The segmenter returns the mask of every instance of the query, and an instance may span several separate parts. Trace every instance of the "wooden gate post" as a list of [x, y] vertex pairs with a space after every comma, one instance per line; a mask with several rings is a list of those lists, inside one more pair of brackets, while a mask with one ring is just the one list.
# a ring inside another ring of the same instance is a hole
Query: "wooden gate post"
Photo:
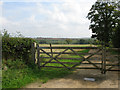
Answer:
[[31, 58], [34, 64], [35, 64], [36, 60], [35, 56], [36, 50], [36, 43], [34, 43], [36, 42], [32, 43], [31, 48], [32, 57]]
[[102, 49], [102, 72], [100, 73], [105, 74], [106, 72], [106, 50], [104, 46]]
[[103, 59], [104, 63], [104, 70], [103, 74], [107, 73], [106, 72], [106, 48], [104, 47]]
[[50, 44], [51, 56], [53, 57], [52, 45], [51, 42]]
[[103, 49], [103, 45], [102, 48], [102, 57], [101, 61], [102, 59], [101, 70], [102, 75], [103, 73], [103, 51], [104, 53]]
[[40, 53], [39, 44], [37, 44], [37, 60], [38, 68], [40, 68]]

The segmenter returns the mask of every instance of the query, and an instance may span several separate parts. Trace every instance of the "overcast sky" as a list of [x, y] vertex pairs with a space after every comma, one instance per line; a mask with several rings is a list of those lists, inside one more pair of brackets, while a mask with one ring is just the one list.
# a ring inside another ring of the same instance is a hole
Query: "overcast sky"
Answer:
[[89, 26], [90, 22], [86, 17], [91, 7], [95, 2], [95, 0], [40, 0], [28, 2], [28, 0], [22, 0], [18, 2], [15, 2], [15, 0], [4, 0], [4, 2], [0, 2], [0, 9], [2, 9], [2, 13], [0, 17], [1, 22], [0, 23], [0, 28], [8, 30], [9, 33], [13, 34], [17, 31], [21, 32], [22, 35], [28, 37], [43, 37], [62, 38], [76, 38], [91, 37], [91, 31], [89, 30]]

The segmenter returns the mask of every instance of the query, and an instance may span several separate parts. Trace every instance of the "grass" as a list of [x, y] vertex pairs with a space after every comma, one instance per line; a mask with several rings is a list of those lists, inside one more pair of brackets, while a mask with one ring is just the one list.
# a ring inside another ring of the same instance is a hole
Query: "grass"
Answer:
[[[3, 69], [2, 74], [3, 74], [2, 81], [2, 87], [5, 88], [20, 88], [28, 84], [29, 83], [34, 82], [38, 80], [42, 82], [43, 83], [47, 82], [49, 79], [58, 78], [64, 77], [64, 76], [69, 74], [72, 73], [72, 72], [66, 69], [62, 69], [50, 68], [44, 68], [40, 69], [42, 70], [38, 69], [38, 67], [34, 65], [35, 66], [31, 65], [26, 65], [21, 61], [19, 61], [19, 63], [23, 63], [24, 65], [24, 67], [22, 68], [8, 68], [8, 70], [4, 71]], [[8, 62], [9, 66], [10, 66], [10, 65]], [[10, 61], [9, 59], [8, 61]], [[18, 60], [17, 61], [18, 63]]]
[[89, 49], [84, 49], [86, 50], [78, 51], [78, 53], [88, 53], [89, 51]]

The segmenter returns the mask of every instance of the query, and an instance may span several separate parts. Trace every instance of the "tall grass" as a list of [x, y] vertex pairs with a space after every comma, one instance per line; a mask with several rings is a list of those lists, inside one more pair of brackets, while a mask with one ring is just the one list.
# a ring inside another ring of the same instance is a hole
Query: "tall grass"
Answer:
[[[37, 80], [41, 81], [43, 83], [47, 82], [50, 79], [54, 78], [58, 78], [62, 77], [71, 73], [71, 71], [66, 70], [68, 69], [64, 69], [48, 68], [42, 68], [40, 71], [40, 68], [39, 70], [37, 66], [30, 64], [32, 65], [27, 65], [22, 61], [16, 60], [14, 63], [15, 64], [15, 62], [20, 63], [21, 63], [21, 65], [19, 64], [20, 65], [14, 65], [14, 67], [12, 63], [12, 67], [10, 61], [12, 60], [8, 60], [7, 65], [8, 63], [9, 67], [8, 70], [5, 71], [4, 69], [2, 72], [3, 75], [2, 80], [2, 88], [20, 88], [28, 84], [28, 83], [35, 82]], [[16, 68], [16, 66], [20, 67], [18, 68]]]

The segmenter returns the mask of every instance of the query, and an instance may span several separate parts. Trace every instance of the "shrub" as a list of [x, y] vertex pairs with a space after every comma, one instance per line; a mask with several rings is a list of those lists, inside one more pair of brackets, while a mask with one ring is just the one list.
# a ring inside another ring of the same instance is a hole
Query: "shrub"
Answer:
[[31, 46], [34, 41], [33, 39], [29, 38], [25, 38], [11, 37], [3, 37], [2, 40], [2, 53], [3, 59], [7, 60], [10, 59], [16, 60], [17, 59], [24, 60], [28, 61], [30, 54]]

